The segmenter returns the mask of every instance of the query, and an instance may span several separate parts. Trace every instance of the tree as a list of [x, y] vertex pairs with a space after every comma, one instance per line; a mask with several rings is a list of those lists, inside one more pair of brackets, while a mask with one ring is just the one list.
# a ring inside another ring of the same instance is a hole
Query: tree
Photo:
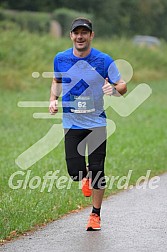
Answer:
[[114, 35], [121, 36], [131, 36], [137, 34], [141, 34], [154, 35], [160, 37], [167, 38], [167, 0], [103, 0], [105, 1], [97, 0], [55, 0], [19, 0], [15, 1], [11, 0], [1, 0], [1, 6], [8, 9], [25, 10], [48, 12], [52, 13], [54, 11], [60, 8], [64, 8], [75, 11], [79, 13], [86, 13], [90, 14], [93, 18], [94, 22], [94, 27], [97, 35], [104, 36], [110, 36]]

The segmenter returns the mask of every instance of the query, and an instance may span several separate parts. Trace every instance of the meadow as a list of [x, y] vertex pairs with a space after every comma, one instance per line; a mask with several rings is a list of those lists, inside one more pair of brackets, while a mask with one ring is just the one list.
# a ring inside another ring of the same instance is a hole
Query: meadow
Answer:
[[[49, 183], [42, 189], [43, 177], [49, 172], [59, 171], [58, 177], [67, 176], [63, 144], [63, 139], [57, 147], [36, 163], [27, 170], [22, 170], [16, 165], [15, 160], [20, 154], [35, 143], [45, 135], [54, 124], [59, 122], [52, 119], [33, 119], [33, 113], [38, 112], [48, 113], [48, 108], [23, 108], [17, 106], [18, 102], [23, 101], [49, 101], [51, 79], [42, 78], [42, 73], [48, 71], [53, 71], [53, 59], [55, 54], [71, 46], [71, 41], [67, 38], [57, 40], [49, 35], [37, 35], [26, 32], [19, 32], [17, 29], [9, 31], [1, 31], [0, 52], [0, 67], [1, 71], [0, 78], [1, 95], [0, 106], [1, 113], [0, 118], [1, 155], [0, 160], [0, 235], [1, 242], [10, 239], [31, 230], [44, 225], [51, 221], [55, 220], [72, 211], [77, 211], [91, 204], [91, 199], [83, 197], [77, 183], [72, 183], [68, 181], [70, 189], [66, 188], [58, 189], [61, 181], [56, 180], [54, 185], [49, 189]], [[106, 174], [108, 177], [127, 176], [129, 170], [132, 170], [129, 186], [134, 185], [140, 176], [145, 176], [148, 170], [150, 170], [150, 178], [163, 173], [167, 171], [167, 159], [166, 155], [167, 151], [167, 144], [166, 140], [167, 132], [166, 124], [167, 114], [167, 102], [166, 98], [167, 88], [166, 82], [167, 74], [166, 72], [167, 60], [165, 56], [167, 53], [167, 46], [164, 42], [160, 48], [146, 48], [133, 45], [131, 41], [124, 38], [118, 39], [111, 39], [109, 38], [105, 40], [98, 39], [93, 42], [93, 46], [111, 55], [115, 59], [124, 59], [131, 63], [133, 67], [134, 73], [132, 80], [128, 83], [128, 93], [136, 87], [136, 85], [145, 82], [152, 88], [152, 95], [138, 108], [129, 117], [121, 117], [111, 108], [107, 109], [108, 118], [113, 120], [117, 127], [115, 133], [108, 138], [106, 165]], [[105, 197], [119, 192], [117, 180], [111, 187], [106, 189]], [[9, 184], [10, 176], [16, 172], [18, 172], [13, 180], [13, 184], [18, 188], [12, 189]], [[38, 187], [33, 186], [33, 180], [34, 176], [41, 178], [41, 182]], [[40, 72], [40, 78], [32, 78], [32, 72]]]

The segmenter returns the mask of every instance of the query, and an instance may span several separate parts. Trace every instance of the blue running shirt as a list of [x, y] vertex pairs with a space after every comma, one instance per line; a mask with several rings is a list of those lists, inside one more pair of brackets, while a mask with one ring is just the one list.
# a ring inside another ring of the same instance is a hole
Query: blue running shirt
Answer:
[[55, 77], [62, 80], [62, 96], [63, 118], [63, 128], [71, 129], [90, 129], [95, 127], [99, 127], [106, 126], [106, 115], [103, 108], [104, 103], [103, 99], [103, 95], [102, 87], [104, 84], [105, 78], [108, 78], [110, 83], [116, 83], [120, 78], [120, 74], [112, 58], [108, 55], [99, 51], [92, 47], [90, 54], [83, 58], [76, 57], [73, 53], [73, 47], [63, 52], [60, 52], [55, 56], [54, 61], [54, 69]]

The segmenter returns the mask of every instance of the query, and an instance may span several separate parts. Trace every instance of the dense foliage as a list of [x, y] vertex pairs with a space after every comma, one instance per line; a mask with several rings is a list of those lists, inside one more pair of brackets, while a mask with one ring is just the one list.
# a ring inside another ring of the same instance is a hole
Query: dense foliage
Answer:
[[15, 1], [11, 0], [1, 0], [0, 6], [5, 9], [25, 10], [32, 11], [47, 12], [51, 13], [56, 10], [60, 8], [65, 8], [79, 12], [84, 12], [89, 13], [91, 17], [95, 20], [95, 29], [97, 34], [102, 36], [107, 35], [130, 36], [136, 34], [143, 34], [152, 35], [167, 39], [167, 0], [107, 0], [103, 1], [99, 0], [71, 0], [73, 1], [65, 0], [19, 0]]

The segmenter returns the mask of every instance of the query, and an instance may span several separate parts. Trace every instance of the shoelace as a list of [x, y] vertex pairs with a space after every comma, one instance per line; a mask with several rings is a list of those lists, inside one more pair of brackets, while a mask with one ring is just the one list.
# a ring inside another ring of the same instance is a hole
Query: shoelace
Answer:
[[100, 218], [97, 214], [93, 213], [91, 215], [91, 221], [97, 222], [100, 223]]

